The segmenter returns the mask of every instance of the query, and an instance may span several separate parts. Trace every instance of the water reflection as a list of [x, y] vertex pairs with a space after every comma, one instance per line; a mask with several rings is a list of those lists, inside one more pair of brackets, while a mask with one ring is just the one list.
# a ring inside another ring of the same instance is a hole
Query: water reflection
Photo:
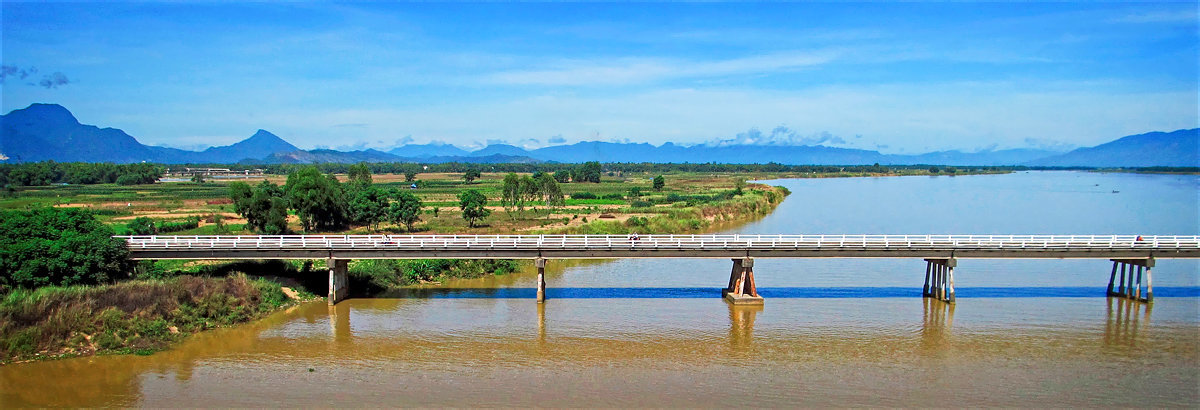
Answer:
[[738, 305], [731, 303], [725, 303], [728, 305], [730, 322], [729, 339], [731, 348], [736, 352], [748, 350], [751, 345], [753, 338], [753, 333], [756, 315], [764, 310], [764, 305]]
[[1107, 319], [1104, 334], [1105, 345], [1109, 347], [1133, 347], [1137, 345], [1139, 330], [1144, 324], [1148, 324], [1153, 304], [1140, 302], [1121, 297], [1107, 297]]
[[920, 344], [923, 350], [930, 352], [938, 352], [949, 345], [950, 333], [953, 323], [956, 304], [925, 297], [922, 301], [923, 307], [923, 321], [920, 333]]

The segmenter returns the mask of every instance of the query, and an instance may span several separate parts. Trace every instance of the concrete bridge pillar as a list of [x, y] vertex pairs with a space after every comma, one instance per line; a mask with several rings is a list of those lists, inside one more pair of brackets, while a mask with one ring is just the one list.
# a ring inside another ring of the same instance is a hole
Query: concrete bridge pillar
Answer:
[[954, 276], [954, 269], [956, 266], [956, 258], [928, 258], [924, 260], [927, 262], [925, 282], [923, 289], [923, 296], [937, 299], [949, 303], [955, 303]]
[[750, 258], [737, 258], [732, 260], [733, 265], [729, 282], [727, 288], [722, 291], [723, 296], [730, 302], [736, 304], [763, 304], [763, 298], [757, 294], [753, 271], [754, 260]]
[[349, 260], [329, 258], [326, 263], [329, 269], [329, 275], [328, 302], [331, 306], [344, 299], [348, 296], [348, 264]]
[[[1117, 296], [1148, 303], [1153, 301], [1151, 271], [1155, 263], [1153, 256], [1145, 259], [1111, 259], [1113, 265], [1107, 292], [1109, 296]], [[1118, 278], [1118, 270], [1120, 273]]]
[[535, 259], [535, 264], [537, 271], [537, 294], [536, 298], [538, 303], [544, 303], [545, 299], [545, 289], [546, 285], [545, 280], [545, 270], [546, 260], [541, 258]]

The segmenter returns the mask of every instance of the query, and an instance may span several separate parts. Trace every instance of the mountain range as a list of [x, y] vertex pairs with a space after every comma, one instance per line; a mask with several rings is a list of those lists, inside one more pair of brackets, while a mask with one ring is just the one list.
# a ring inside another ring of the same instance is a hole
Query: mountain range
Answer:
[[386, 152], [374, 149], [347, 151], [324, 149], [302, 150], [270, 132], [260, 129], [250, 137], [235, 144], [194, 151], [144, 145], [122, 130], [82, 124], [64, 107], [54, 104], [34, 104], [0, 116], [0, 162], [67, 161], [128, 163], [136, 162], [229, 164], [234, 163], [413, 162], [430, 163], [453, 162], [483, 163], [552, 162], [575, 163], [589, 161], [615, 162], [702, 163], [756, 163], [857, 165], [862, 164], [906, 165], [910, 164], [1074, 166], [1099, 167], [1200, 166], [1197, 144], [1199, 129], [1158, 132], [1129, 136], [1108, 143], [1067, 152], [1032, 149], [1011, 149], [968, 153], [955, 150], [912, 155], [886, 154], [871, 150], [801, 145], [706, 145], [684, 146], [668, 142], [659, 146], [646, 143], [623, 143], [588, 141], [529, 150], [508, 144], [492, 144], [475, 151], [468, 151], [453, 145], [439, 143], [402, 145]]

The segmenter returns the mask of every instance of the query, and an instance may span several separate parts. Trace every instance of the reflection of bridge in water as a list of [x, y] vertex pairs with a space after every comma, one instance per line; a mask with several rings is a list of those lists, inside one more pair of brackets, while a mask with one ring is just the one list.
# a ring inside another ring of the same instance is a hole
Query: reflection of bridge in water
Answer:
[[646, 235], [639, 238], [614, 235], [296, 235], [274, 236], [125, 236], [132, 259], [326, 259], [329, 267], [329, 303], [333, 304], [348, 297], [347, 270], [350, 259], [533, 259], [538, 273], [536, 301], [545, 301], [545, 267], [548, 259], [675, 258], [729, 258], [733, 261], [729, 282], [721, 293], [734, 304], [762, 304], [753, 272], [755, 258], [923, 258], [927, 264], [922, 296], [951, 303], [955, 302], [954, 273], [960, 259], [983, 258], [1018, 259], [1108, 259], [1114, 261], [1108, 288], [1109, 294], [1145, 302], [1153, 300], [1151, 273], [1156, 258], [1200, 258], [1200, 236], [1067, 235]]

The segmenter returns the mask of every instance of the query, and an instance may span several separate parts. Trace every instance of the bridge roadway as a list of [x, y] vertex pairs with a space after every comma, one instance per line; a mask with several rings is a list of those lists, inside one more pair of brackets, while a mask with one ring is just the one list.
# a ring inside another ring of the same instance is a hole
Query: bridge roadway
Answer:
[[417, 259], [438, 258], [459, 259], [478, 258], [535, 259], [624, 258], [808, 258], [815, 257], [856, 258], [860, 257], [985, 258], [1200, 258], [1200, 236], [1143, 236], [1140, 241], [1135, 235], [725, 235], [643, 235], [635, 241], [625, 235], [296, 235], [274, 236], [124, 236], [133, 259]]
[[296, 235], [274, 236], [124, 236], [132, 259], [329, 259], [329, 302], [333, 304], [347, 297], [349, 259], [534, 259], [538, 274], [537, 302], [545, 300], [544, 270], [546, 259], [613, 258], [729, 258], [734, 260], [729, 282], [722, 294], [733, 303], [762, 304], [754, 283], [753, 266], [755, 258], [922, 258], [927, 262], [923, 296], [954, 303], [954, 272], [958, 258], [1032, 258], [1051, 259], [1080, 258], [1111, 259], [1113, 263], [1108, 289], [1108, 294], [1148, 302], [1152, 300], [1151, 269], [1156, 258], [1200, 258], [1200, 236], [1073, 235], [646, 235], [634, 238], [622, 235]]

